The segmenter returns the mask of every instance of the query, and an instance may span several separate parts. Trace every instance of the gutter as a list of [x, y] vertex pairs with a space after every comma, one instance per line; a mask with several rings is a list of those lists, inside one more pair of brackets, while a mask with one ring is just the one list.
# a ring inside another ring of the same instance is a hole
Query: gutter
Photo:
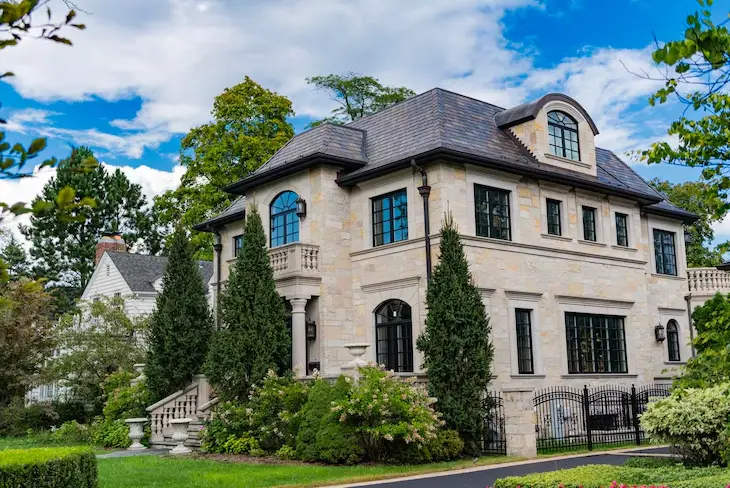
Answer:
[[691, 356], [694, 358], [696, 355], [694, 344], [694, 330], [692, 319], [692, 309], [691, 302], [692, 296], [691, 292], [684, 297], [687, 305], [687, 309], [689, 329], [690, 334]]

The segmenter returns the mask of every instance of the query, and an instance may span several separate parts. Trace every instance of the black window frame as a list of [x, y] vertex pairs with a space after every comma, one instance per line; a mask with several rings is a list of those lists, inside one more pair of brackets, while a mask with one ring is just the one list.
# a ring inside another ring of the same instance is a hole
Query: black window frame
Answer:
[[656, 273], [671, 276], [678, 276], [676, 249], [676, 233], [659, 229], [653, 229], [655, 263]]
[[625, 317], [622, 316], [565, 312], [566, 342], [566, 348], [569, 374], [628, 374], [628, 367], [625, 330]]
[[677, 321], [672, 319], [667, 323], [666, 334], [668, 353], [668, 362], [681, 362], [681, 355], [679, 337], [679, 327]]
[[[412, 321], [412, 309], [407, 303], [397, 299], [390, 299], [380, 304], [374, 311], [375, 320], [376, 358], [378, 364], [384, 365], [386, 369], [398, 372], [413, 372], [413, 344]], [[396, 312], [396, 317], [391, 313]]]
[[629, 247], [629, 243], [628, 224], [629, 218], [628, 214], [616, 212], [615, 214], [616, 236], [616, 241], [618, 246]]
[[[511, 212], [510, 203], [511, 191], [500, 188], [491, 187], [483, 185], [474, 184], [475, 232], [477, 236], [512, 241], [511, 222]], [[501, 215], [494, 213], [495, 203], [497, 208]], [[505, 201], [500, 202], [493, 202], [496, 197]], [[494, 225], [497, 218], [501, 225]], [[503, 210], [506, 209], [506, 216]]]
[[[380, 195], [371, 198], [371, 210], [373, 241], [373, 247], [378, 247], [380, 246], [408, 240], [408, 198], [407, 189], [403, 188], [395, 191]], [[395, 218], [394, 208], [399, 208], [400, 216]], [[385, 208], [383, 205], [387, 200], [389, 207]], [[396, 205], [396, 197], [400, 197], [398, 205]], [[389, 211], [389, 217], [383, 217]]]
[[546, 202], [547, 230], [548, 234], [558, 236], [562, 236], [561, 208], [562, 201], [548, 198]]
[[[597, 215], [597, 208], [585, 205], [582, 205], [583, 238], [586, 241], [597, 242], [597, 225], [596, 221]], [[590, 215], [590, 219], [585, 218]]]
[[243, 247], [243, 238], [244, 238], [243, 234], [241, 234], [233, 237], [233, 255], [234, 257], [238, 257], [239, 252]]
[[562, 111], [556, 110], [548, 112], [547, 116], [548, 120], [548, 141], [551, 154], [568, 159], [572, 161], [581, 161], [579, 133], [577, 121], [570, 115]]
[[[296, 202], [300, 197], [295, 191], [287, 190], [276, 195], [269, 205], [270, 217], [270, 246], [271, 248], [297, 242], [299, 242], [299, 217], [296, 213]], [[279, 209], [275, 210], [275, 206], [283, 196], [291, 194], [295, 198], [288, 197], [288, 204], [282, 200]], [[275, 238], [275, 229], [280, 229]]]
[[534, 374], [534, 352], [532, 338], [532, 310], [528, 309], [516, 308], [515, 313], [516, 343], [517, 351], [518, 374]]

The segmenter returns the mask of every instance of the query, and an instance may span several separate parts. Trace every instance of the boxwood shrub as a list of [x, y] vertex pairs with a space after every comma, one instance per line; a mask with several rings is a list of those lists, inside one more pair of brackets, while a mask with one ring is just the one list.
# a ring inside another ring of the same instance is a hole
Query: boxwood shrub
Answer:
[[85, 448], [39, 448], [33, 449], [0, 451], [0, 488], [98, 488], [96, 459], [93, 452]]

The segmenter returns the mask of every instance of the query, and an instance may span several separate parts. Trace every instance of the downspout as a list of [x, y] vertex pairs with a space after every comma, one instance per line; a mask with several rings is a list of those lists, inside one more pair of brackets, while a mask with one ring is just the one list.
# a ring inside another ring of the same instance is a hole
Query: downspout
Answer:
[[694, 335], [692, 317], [692, 308], [691, 303], [692, 295], [693, 294], [689, 293], [684, 297], [687, 305], [687, 310], [689, 329], [690, 334], [691, 356], [695, 358], [696, 354], [694, 344]]
[[415, 171], [420, 171], [422, 178], [422, 185], [418, 187], [418, 190], [423, 199], [424, 217], [425, 244], [426, 260], [426, 271], [427, 281], [430, 282], [432, 271], [431, 243], [430, 238], [430, 222], [429, 199], [431, 188], [428, 184], [428, 176], [426, 171], [416, 163], [415, 159], [411, 159], [411, 165]]
[[220, 233], [216, 230], [214, 232], [214, 247], [216, 266], [216, 293], [214, 303], [215, 312], [214, 319], [216, 330], [219, 325], [219, 300], [221, 289], [221, 282], [222, 268], [221, 261], [222, 241]]

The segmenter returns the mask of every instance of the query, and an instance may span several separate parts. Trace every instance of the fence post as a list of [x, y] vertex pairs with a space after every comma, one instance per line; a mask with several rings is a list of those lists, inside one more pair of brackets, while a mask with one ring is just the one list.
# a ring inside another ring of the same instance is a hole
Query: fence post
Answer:
[[504, 406], [504, 412], [507, 456], [537, 457], [537, 447], [534, 414], [534, 389], [530, 387], [508, 387], [502, 389]]
[[632, 416], [632, 420], [635, 430], [635, 437], [637, 445], [641, 445], [641, 431], [638, 416], [638, 402], [635, 385], [632, 385], [631, 390], [631, 400]]
[[593, 448], [590, 411], [589, 394], [587, 385], [584, 385], [583, 395], [584, 415], [586, 428], [587, 442], [587, 447], [590, 452]]

